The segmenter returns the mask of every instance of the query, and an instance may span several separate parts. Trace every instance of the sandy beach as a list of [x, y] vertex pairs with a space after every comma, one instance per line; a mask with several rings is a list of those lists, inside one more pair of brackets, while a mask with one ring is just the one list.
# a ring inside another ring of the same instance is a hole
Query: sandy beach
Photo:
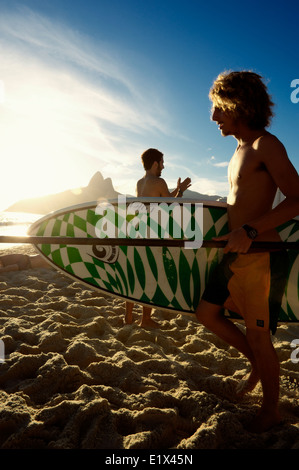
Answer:
[[[161, 329], [143, 329], [138, 326], [142, 309], [136, 305], [134, 312], [135, 322], [131, 325], [124, 325], [125, 301], [91, 290], [53, 269], [34, 269], [0, 275], [0, 338], [5, 346], [5, 360], [0, 365], [0, 449], [181, 449], [299, 449], [299, 364], [291, 361], [291, 340], [299, 338], [299, 325], [280, 325], [273, 340], [281, 363], [281, 392], [280, 409], [283, 420], [282, 424], [261, 435], [249, 433], [245, 429], [259, 407], [262, 395], [260, 385], [240, 402], [236, 400], [235, 389], [240, 379], [246, 374], [248, 363], [236, 350], [223, 343], [191, 317], [155, 310], [153, 318], [161, 324]], [[23, 246], [12, 251], [17, 252], [35, 253], [33, 247]]]

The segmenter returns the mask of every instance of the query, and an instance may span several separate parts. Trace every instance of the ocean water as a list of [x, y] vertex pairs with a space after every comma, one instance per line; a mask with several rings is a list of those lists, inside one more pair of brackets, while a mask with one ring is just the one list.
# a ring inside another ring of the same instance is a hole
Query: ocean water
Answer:
[[[42, 215], [22, 212], [10, 212], [4, 211], [0, 213], [0, 236], [23, 236], [27, 234], [27, 231], [31, 224], [37, 220], [42, 217]], [[2, 250], [19, 245], [14, 243], [0, 243], [0, 250]]]

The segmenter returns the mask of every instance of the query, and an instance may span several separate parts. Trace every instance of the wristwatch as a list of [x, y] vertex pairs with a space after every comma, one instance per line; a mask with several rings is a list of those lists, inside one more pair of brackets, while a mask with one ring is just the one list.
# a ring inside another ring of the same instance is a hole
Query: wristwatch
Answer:
[[248, 237], [252, 240], [254, 240], [258, 235], [258, 233], [256, 229], [246, 224], [245, 223], [242, 227], [246, 232]]

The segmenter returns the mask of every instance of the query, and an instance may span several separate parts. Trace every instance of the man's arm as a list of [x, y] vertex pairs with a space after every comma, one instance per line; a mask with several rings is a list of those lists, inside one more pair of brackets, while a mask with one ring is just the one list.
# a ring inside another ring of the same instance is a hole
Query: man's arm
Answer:
[[286, 198], [267, 214], [266, 214], [254, 221], [247, 222], [255, 227], [260, 234], [277, 227], [283, 223], [299, 215], [299, 177], [296, 170], [290, 161], [283, 144], [273, 136], [270, 138], [261, 140], [259, 149], [264, 156], [263, 162], [276, 185], [281, 191]]
[[[260, 140], [258, 150], [262, 156], [261, 163], [263, 163], [276, 185], [286, 197], [283, 201], [270, 211], [255, 219], [246, 221], [247, 224], [255, 228], [259, 235], [277, 227], [287, 221], [299, 215], [299, 177], [296, 170], [290, 161], [283, 145], [276, 137], [272, 136]], [[234, 251], [242, 253], [246, 253], [250, 247], [252, 242], [248, 237], [244, 229], [241, 227], [224, 236], [215, 238], [215, 240], [227, 240], [228, 242], [223, 252]]]
[[167, 184], [164, 179], [160, 178], [159, 179], [159, 184], [160, 196], [163, 197], [175, 197], [177, 192], [177, 189], [173, 191], [170, 192], [168, 188]]

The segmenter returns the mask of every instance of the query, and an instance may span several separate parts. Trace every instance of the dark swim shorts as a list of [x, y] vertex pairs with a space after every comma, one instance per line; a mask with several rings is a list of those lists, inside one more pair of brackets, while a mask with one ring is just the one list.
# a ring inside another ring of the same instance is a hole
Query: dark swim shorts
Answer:
[[220, 305], [244, 318], [246, 328], [270, 330], [275, 335], [281, 303], [285, 288], [288, 274], [288, 255], [286, 251], [274, 251], [268, 252], [243, 254], [231, 253], [225, 254], [217, 267], [213, 271], [202, 297], [206, 301], [213, 304]]

